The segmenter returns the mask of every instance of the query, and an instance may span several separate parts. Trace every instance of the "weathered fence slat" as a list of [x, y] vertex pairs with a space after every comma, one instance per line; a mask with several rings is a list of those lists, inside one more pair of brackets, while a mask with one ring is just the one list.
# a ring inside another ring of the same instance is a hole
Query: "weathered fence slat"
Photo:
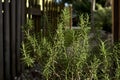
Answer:
[[116, 42], [120, 40], [120, 7], [119, 9], [120, 5], [120, 1], [118, 0], [113, 0], [113, 4], [112, 2], [113, 6], [113, 17], [112, 15], [113, 19], [113, 28], [112, 26], [113, 30], [112, 28], [113, 32], [113, 38], [114, 42]]
[[0, 0], [0, 70], [1, 68], [0, 75], [0, 80], [1, 80], [5, 79], [2, 77], [4, 76], [3, 73], [4, 75], [3, 70], [4, 70], [3, 67], [4, 67], [3, 64], [3, 21], [2, 8], [2, 0]]
[[16, 0], [16, 6], [17, 8], [16, 13], [17, 11], [16, 16], [17, 19], [16, 22], [17, 20], [16, 25], [16, 29], [17, 27], [16, 32], [17, 30], [16, 35], [16, 40], [17, 44], [16, 42], [17, 48], [16, 52], [17, 50], [16, 58], [17, 72], [18, 76], [20, 73], [20, 65], [21, 67], [20, 62], [20, 53], [21, 51], [20, 50], [21, 46], [20, 48], [21, 42], [21, 32], [22, 34], [21, 27], [22, 27], [21, 24], [21, 15], [22, 17], [21, 12], [21, 0]]
[[42, 0], [42, 2], [43, 6], [42, 4], [43, 11], [44, 13], [45, 7], [45, 0]]
[[21, 0], [21, 13], [22, 11], [21, 16], [22, 20], [21, 18], [22, 22], [21, 20], [21, 25], [24, 25], [25, 23], [26, 18], [25, 20], [26, 15], [26, 11], [25, 13], [26, 7], [26, 0]]
[[4, 28], [4, 43], [3, 41], [4, 45], [4, 59], [5, 57], [4, 61], [5, 60], [4, 64], [5, 64], [4, 66], [5, 70], [4, 68], [5, 72], [5, 80], [10, 80], [10, 25], [9, 18], [10, 20], [9, 16], [9, 12], [10, 14], [9, 9], [9, 0], [4, 0], [4, 26], [3, 24]]
[[[114, 21], [113, 21], [113, 26], [116, 26], [116, 27], [113, 27], [113, 32], [114, 33], [113, 36], [114, 36], [114, 40], [118, 40], [118, 31], [119, 30], [117, 26], [118, 26], [119, 23], [119, 21], [118, 21], [116, 16], [118, 15], [118, 13], [113, 13], [113, 18], [114, 18]], [[114, 12], [117, 12], [117, 7], [118, 7], [118, 0], [116, 0], [113, 2], [113, 10], [114, 10]], [[117, 1], [117, 2], [116, 2]], [[116, 3], [116, 4], [115, 3]], [[114, 4], [115, 4], [115, 5]]]
[[[26, 18], [25, 20], [26, 14], [26, 10], [25, 12], [26, 8], [26, 0], [21, 0], [21, 13], [22, 11], [21, 16], [22, 14], [21, 19], [21, 24], [23, 28], [23, 25], [25, 25]], [[24, 70], [24, 66], [25, 65], [21, 64], [21, 69], [22, 73]], [[21, 35], [22, 37], [22, 42], [24, 39], [24, 35], [23, 31]], [[21, 56], [21, 55], [20, 54], [20, 56]]]
[[16, 75], [16, 5], [15, 7], [16, 0], [11, 0], [11, 3], [10, 8], [11, 12], [10, 17], [11, 15], [10, 19], [11, 17], [11, 23], [10, 21], [11, 25], [10, 29], [11, 35], [11, 46], [10, 47], [11, 53], [10, 58], [11, 56], [11, 72], [12, 80]]

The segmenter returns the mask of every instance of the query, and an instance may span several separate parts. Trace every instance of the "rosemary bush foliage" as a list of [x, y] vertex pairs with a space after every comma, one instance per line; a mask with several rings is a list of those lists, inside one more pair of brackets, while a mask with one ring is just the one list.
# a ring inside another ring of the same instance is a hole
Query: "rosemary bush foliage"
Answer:
[[[66, 26], [68, 21], [64, 21], [64, 20], [68, 20], [68, 16], [67, 18], [64, 14], [67, 14], [66, 10], [63, 10], [63, 15], [61, 15], [61, 19], [58, 23], [58, 27], [55, 34], [51, 37], [44, 37], [40, 35], [37, 34], [37, 35], [33, 32], [32, 31], [33, 26], [29, 20], [28, 21], [24, 30], [25, 35], [25, 39], [23, 43], [22, 44], [22, 60], [28, 68], [35, 68], [33, 67], [37, 64], [41, 66], [39, 66], [40, 74], [41, 74], [43, 79], [41, 79], [41, 77], [40, 76], [38, 80], [112, 80], [119, 80], [120, 78], [120, 66], [119, 51], [120, 45], [119, 45], [112, 47], [108, 47], [107, 45], [107, 41], [103, 41], [99, 39], [97, 39], [98, 44], [97, 49], [95, 52], [92, 51], [94, 47], [91, 47], [92, 44], [90, 44], [90, 32], [91, 30], [89, 20], [89, 16], [85, 14], [86, 15], [80, 15], [80, 20], [79, 25], [80, 29], [76, 30], [70, 30], [66, 29]], [[29, 78], [26, 80], [34, 80], [28, 77]], [[48, 39], [50, 38], [51, 40]]]

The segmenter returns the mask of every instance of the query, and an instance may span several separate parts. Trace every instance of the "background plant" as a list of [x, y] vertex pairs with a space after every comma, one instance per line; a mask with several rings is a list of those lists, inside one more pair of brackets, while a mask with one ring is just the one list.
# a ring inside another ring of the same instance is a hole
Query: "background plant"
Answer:
[[95, 22], [95, 26], [96, 28], [105, 30], [106, 32], [110, 32], [111, 33], [112, 28], [111, 30], [112, 22], [112, 16], [111, 7], [103, 7], [99, 4], [96, 4], [96, 5], [98, 9], [95, 11], [94, 16], [95, 20], [94, 18]]

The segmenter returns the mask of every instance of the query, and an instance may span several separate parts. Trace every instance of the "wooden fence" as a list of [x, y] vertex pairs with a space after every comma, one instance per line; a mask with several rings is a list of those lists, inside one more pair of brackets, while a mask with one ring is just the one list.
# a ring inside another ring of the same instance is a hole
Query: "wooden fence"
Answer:
[[57, 24], [57, 20], [60, 14], [60, 13], [64, 6], [55, 2], [46, 0], [41, 1], [43, 5], [42, 6], [37, 3], [33, 2], [33, 0], [29, 0], [29, 6], [26, 11], [27, 11], [27, 13], [29, 17], [30, 18], [34, 21], [35, 27], [35, 32], [40, 32], [38, 31], [43, 30], [43, 35], [45, 35], [47, 33], [48, 27], [51, 27], [53, 33], [55, 31]]
[[[57, 20], [58, 15], [59, 17], [60, 12], [63, 7], [64, 6], [58, 5], [58, 4], [54, 2], [50, 2], [43, 0], [42, 6], [38, 5], [34, 2], [35, 3], [34, 5], [32, 1], [37, 1], [35, 0], [29, 0], [28, 1], [29, 5], [28, 7], [26, 4], [26, 2], [27, 0], [4, 0], [4, 2], [1, 1], [3, 0], [0, 0], [0, 80], [14, 80], [14, 77], [20, 75], [20, 74], [24, 68], [21, 62], [20, 55], [21, 57], [20, 46], [21, 48], [21, 43], [23, 39], [23, 34], [21, 28], [25, 23], [27, 17], [28, 18], [32, 18], [34, 21], [35, 27], [35, 31], [40, 31], [42, 28], [44, 31], [45, 32], [48, 26], [47, 27], [45, 19], [44, 17], [45, 15], [48, 16], [48, 20], [51, 24], [49, 25], [56, 26]], [[41, 6], [44, 9], [42, 10], [41, 11]]]
[[0, 71], [1, 69], [0, 74], [0, 80], [13, 80], [13, 77], [18, 74], [21, 70], [20, 55], [20, 46], [22, 39], [22, 34], [21, 27], [24, 23], [25, 18], [24, 13], [25, 15], [24, 7], [25, 9], [25, 0], [11, 0], [11, 2], [8, 0], [4, 0], [4, 2], [1, 1], [3, 0], [0, 0]]

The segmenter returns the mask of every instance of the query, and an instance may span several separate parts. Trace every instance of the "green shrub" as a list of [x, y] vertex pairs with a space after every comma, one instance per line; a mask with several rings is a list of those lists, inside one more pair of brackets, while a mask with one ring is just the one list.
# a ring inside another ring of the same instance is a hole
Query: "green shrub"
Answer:
[[[34, 65], [39, 64], [40, 73], [42, 76], [43, 80], [111, 80], [116, 79], [114, 80], [119, 80], [120, 76], [119, 71], [120, 69], [119, 64], [120, 66], [118, 54], [119, 54], [119, 45], [115, 46], [114, 48], [110, 47], [107, 46], [107, 42], [98, 39], [98, 44], [96, 52], [93, 52], [93, 46], [92, 48], [90, 44], [90, 40], [91, 40], [89, 36], [91, 28], [90, 29], [89, 16], [87, 15], [81, 15], [80, 17], [80, 21], [79, 25], [80, 29], [77, 30], [77, 31], [65, 29], [65, 22], [63, 25], [63, 20], [60, 20], [58, 24], [58, 29], [56, 30], [56, 34], [49, 39], [53, 39], [51, 41], [46, 37], [39, 38], [40, 35], [35, 35], [34, 33], [30, 33], [30, 29], [28, 28], [24, 31], [25, 35], [25, 40], [22, 45], [22, 59], [24, 63], [25, 63], [27, 67], [34, 68]], [[27, 80], [33, 80], [32, 78], [28, 78]], [[42, 80], [40, 76], [39, 79], [41, 79]], [[115, 52], [115, 56], [114, 54]], [[113, 59], [114, 57], [114, 61]]]
[[73, 36], [74, 32], [73, 30], [68, 29], [64, 31], [64, 36], [65, 42], [65, 46], [68, 47], [72, 44], [73, 40]]

